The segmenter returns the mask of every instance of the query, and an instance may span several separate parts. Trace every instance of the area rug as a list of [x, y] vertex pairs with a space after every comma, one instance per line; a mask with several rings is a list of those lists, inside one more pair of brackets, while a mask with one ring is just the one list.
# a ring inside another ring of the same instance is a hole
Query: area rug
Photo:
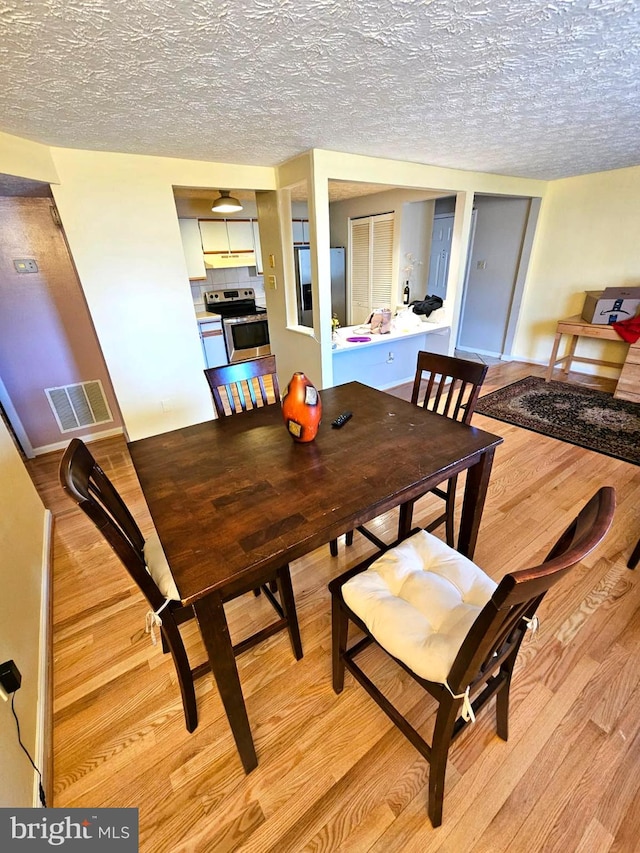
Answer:
[[555, 381], [546, 382], [541, 378], [531, 376], [479, 398], [475, 412], [635, 464], [640, 464], [640, 404], [615, 399], [609, 394], [578, 385]]

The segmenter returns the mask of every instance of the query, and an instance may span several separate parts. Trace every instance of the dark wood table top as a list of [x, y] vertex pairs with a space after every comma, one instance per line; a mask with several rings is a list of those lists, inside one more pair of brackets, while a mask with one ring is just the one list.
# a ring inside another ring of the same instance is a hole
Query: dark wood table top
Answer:
[[[285, 429], [280, 407], [274, 405], [218, 420], [214, 420], [132, 442], [128, 447], [153, 519], [184, 603], [191, 603], [215, 589], [244, 586], [267, 569], [293, 560], [397, 505], [417, 497], [452, 474], [470, 467], [483, 453], [501, 443], [502, 438], [437, 415], [381, 391], [354, 382], [321, 391], [323, 418], [315, 441], [307, 444], [296, 444]], [[343, 429], [331, 429], [331, 421], [345, 409], [354, 413]]]

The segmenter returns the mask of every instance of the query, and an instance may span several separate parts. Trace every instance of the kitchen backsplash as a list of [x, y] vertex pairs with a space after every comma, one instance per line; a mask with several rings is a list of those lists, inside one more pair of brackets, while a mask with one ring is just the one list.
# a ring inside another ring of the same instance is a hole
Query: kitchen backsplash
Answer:
[[191, 282], [191, 289], [195, 312], [201, 312], [205, 310], [204, 299], [204, 291], [221, 290], [236, 287], [245, 286], [253, 288], [255, 292], [256, 303], [261, 306], [266, 307], [266, 301], [263, 275], [256, 275], [256, 267], [239, 267], [226, 269], [206, 269], [207, 281]]

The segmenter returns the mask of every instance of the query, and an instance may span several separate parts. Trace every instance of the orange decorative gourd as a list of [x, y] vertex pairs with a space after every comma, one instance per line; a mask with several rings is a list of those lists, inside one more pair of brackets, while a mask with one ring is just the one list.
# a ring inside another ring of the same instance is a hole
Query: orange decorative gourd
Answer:
[[302, 372], [295, 372], [290, 381], [282, 401], [282, 412], [287, 429], [295, 441], [302, 443], [312, 441], [316, 436], [321, 419], [322, 405], [320, 397], [316, 388]]

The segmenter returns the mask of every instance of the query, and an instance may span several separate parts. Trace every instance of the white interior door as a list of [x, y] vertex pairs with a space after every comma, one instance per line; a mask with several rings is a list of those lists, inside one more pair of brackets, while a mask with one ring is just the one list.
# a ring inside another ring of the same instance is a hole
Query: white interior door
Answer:
[[447, 281], [450, 259], [454, 218], [454, 214], [436, 214], [434, 219], [427, 288], [427, 295], [439, 295], [444, 301], [447, 291]]

